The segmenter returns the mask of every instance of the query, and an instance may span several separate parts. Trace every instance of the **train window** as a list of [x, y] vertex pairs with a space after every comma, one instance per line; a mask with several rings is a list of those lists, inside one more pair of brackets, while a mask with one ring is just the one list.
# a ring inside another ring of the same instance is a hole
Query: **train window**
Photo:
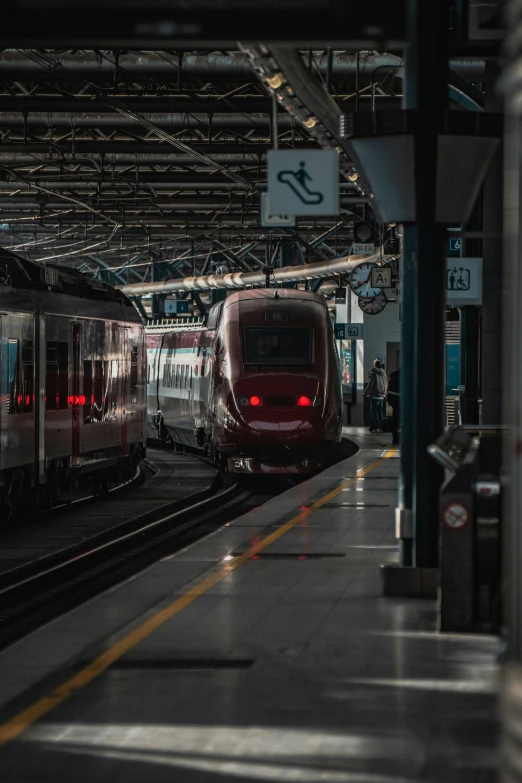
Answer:
[[312, 363], [312, 330], [308, 327], [244, 327], [243, 358], [245, 364], [261, 364], [308, 365]]
[[94, 401], [93, 392], [92, 363], [91, 359], [84, 361], [84, 371], [83, 390], [85, 401], [83, 408], [83, 414], [84, 424], [92, 423], [92, 406]]
[[115, 420], [117, 417], [117, 397], [118, 365], [118, 361], [113, 360], [111, 361], [104, 361], [103, 365], [104, 375], [103, 415], [103, 420]]
[[196, 377], [198, 377], [199, 369], [198, 365], [196, 363], [194, 371]]
[[184, 375], [185, 369], [184, 365], [181, 365], [180, 383], [180, 387], [183, 388], [184, 386]]
[[148, 368], [147, 383], [150, 384], [151, 372], [151, 366], [152, 365], [148, 364]]
[[190, 369], [188, 365], [185, 365], [185, 388], [189, 388], [190, 381], [189, 374], [189, 369]]
[[[192, 367], [191, 365], [190, 367], [189, 384], [189, 388], [192, 389], [193, 374]], [[189, 369], [187, 366], [187, 374], [189, 373]]]
[[92, 418], [93, 423], [102, 421], [103, 413], [103, 400], [104, 378], [104, 362], [100, 360], [95, 360], [93, 363], [94, 374], [93, 372], [93, 395]]
[[22, 340], [22, 363], [33, 363], [33, 340]]
[[207, 329], [211, 330], [217, 328], [219, 323], [223, 305], [223, 302], [220, 302], [212, 307], [209, 314], [207, 325]]
[[103, 392], [102, 396], [103, 412], [102, 420], [104, 421], [109, 419], [110, 417], [109, 413], [111, 400], [110, 398], [111, 386], [110, 363], [107, 359], [103, 363]]
[[7, 403], [7, 410], [8, 414], [15, 414], [19, 412], [20, 386], [19, 349], [19, 340], [8, 340], [7, 367], [7, 382], [8, 386]]
[[180, 365], [178, 364], [176, 365], [175, 374], [175, 386], [179, 388], [180, 384]]
[[201, 368], [201, 372], [200, 374], [202, 378], [205, 374], [205, 359], [202, 359]]
[[67, 342], [57, 342], [58, 364], [58, 409], [68, 409], [69, 374], [69, 364], [68, 359], [69, 347]]
[[131, 357], [130, 380], [130, 404], [137, 404], [138, 388], [138, 347], [134, 345], [131, 349]]

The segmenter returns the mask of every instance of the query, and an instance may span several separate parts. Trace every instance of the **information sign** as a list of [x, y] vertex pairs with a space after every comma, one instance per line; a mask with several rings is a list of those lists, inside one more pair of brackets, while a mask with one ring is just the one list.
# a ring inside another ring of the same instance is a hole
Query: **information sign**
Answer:
[[449, 236], [447, 242], [447, 256], [452, 257], [460, 257], [461, 254], [462, 240], [460, 236]]
[[271, 227], [295, 227], [295, 215], [273, 215], [270, 211], [270, 202], [268, 192], [261, 193], [260, 204], [260, 226], [268, 228]]
[[444, 509], [443, 516], [444, 521], [447, 526], [453, 529], [458, 529], [463, 527], [468, 523], [469, 515], [467, 508], [461, 503], [454, 502], [450, 504]]
[[482, 268], [483, 266], [481, 258], [448, 258], [446, 264], [446, 296], [447, 304], [456, 307], [460, 307], [468, 305], [482, 305]]
[[165, 299], [165, 314], [189, 314], [189, 304], [190, 304], [188, 300], [173, 300]]
[[272, 150], [268, 152], [268, 190], [271, 211], [275, 214], [294, 215], [339, 215], [339, 154], [334, 150], [306, 150]]
[[363, 323], [355, 323], [351, 324], [345, 323], [336, 323], [334, 326], [335, 339], [341, 340], [344, 339], [363, 339]]
[[392, 271], [391, 267], [380, 267], [378, 266], [371, 269], [371, 284], [372, 288], [392, 288]]
[[375, 247], [374, 243], [353, 243], [351, 251], [353, 255], [372, 255], [375, 251]]

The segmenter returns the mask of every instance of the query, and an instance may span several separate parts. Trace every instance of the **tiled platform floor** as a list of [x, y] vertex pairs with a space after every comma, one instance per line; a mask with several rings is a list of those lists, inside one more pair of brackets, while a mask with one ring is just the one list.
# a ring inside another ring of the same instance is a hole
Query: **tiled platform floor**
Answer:
[[[496, 693], [495, 640], [487, 637], [441, 636], [435, 632], [435, 604], [431, 601], [383, 599], [380, 594], [379, 565], [396, 559], [393, 519], [396, 498], [397, 454], [379, 462], [360, 480], [346, 479], [387, 451], [379, 440], [364, 435], [357, 455], [243, 517], [176, 556], [161, 561], [137, 577], [47, 626], [0, 655], [0, 738], [7, 719], [46, 694], [132, 630], [207, 579], [208, 589], [121, 657], [107, 670], [0, 749], [1, 783], [48, 781], [55, 783], [147, 782], [215, 783], [257, 781], [295, 781], [339, 783], [476, 783], [496, 781]], [[229, 558], [254, 546], [296, 514], [301, 511], [299, 522], [260, 553], [228, 572]], [[308, 506], [344, 482], [342, 489], [317, 510]], [[187, 668], [187, 661], [199, 661], [199, 667]]]

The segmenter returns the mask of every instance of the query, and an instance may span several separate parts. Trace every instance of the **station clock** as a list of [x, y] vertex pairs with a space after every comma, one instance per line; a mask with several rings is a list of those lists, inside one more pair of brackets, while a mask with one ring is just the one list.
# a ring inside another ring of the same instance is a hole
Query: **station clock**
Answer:
[[383, 288], [372, 287], [371, 282], [371, 270], [378, 265], [374, 262], [367, 261], [359, 264], [351, 270], [349, 278], [349, 284], [353, 292], [361, 299], [372, 299], [383, 292]]
[[372, 299], [359, 298], [359, 306], [365, 314], [370, 315], [378, 314], [384, 310], [388, 301], [385, 293], [381, 292]]

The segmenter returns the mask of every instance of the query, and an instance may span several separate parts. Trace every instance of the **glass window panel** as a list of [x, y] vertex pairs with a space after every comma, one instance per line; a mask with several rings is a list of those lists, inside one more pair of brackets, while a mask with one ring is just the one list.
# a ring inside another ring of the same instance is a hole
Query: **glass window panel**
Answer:
[[312, 363], [312, 330], [308, 327], [244, 327], [243, 353], [244, 363], [261, 364], [308, 365]]
[[92, 361], [87, 359], [84, 363], [84, 392], [85, 402], [83, 408], [83, 414], [84, 424], [92, 423], [92, 409], [94, 400], [93, 393]]

